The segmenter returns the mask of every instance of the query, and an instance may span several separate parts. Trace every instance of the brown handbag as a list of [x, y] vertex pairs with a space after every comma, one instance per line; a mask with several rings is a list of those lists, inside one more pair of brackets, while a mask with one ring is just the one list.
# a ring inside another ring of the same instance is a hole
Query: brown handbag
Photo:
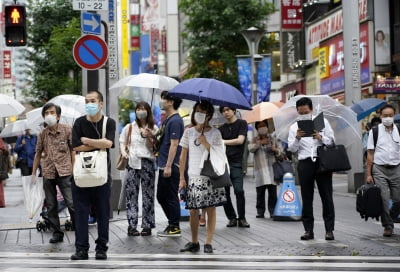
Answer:
[[[127, 168], [128, 164], [128, 159], [122, 156], [122, 154], [120, 154], [116, 164], [116, 168], [119, 170], [124, 170]], [[126, 147], [126, 151], [129, 155], [129, 147], [131, 140], [132, 124], [130, 124], [128, 132], [128, 136], [126, 142], [125, 149]]]

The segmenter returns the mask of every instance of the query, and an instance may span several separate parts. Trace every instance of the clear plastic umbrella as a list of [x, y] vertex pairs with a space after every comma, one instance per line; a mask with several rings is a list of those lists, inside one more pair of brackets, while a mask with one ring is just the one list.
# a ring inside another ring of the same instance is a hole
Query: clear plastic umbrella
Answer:
[[5, 117], [22, 114], [21, 113], [25, 110], [25, 107], [20, 103], [12, 97], [7, 95], [1, 94], [0, 95], [0, 117]]
[[342, 144], [347, 147], [354, 143], [354, 142], [361, 141], [361, 132], [360, 125], [357, 120], [357, 114], [348, 107], [341, 104], [329, 96], [327, 95], [322, 95], [310, 96], [300, 95], [294, 97], [284, 104], [279, 110], [274, 113], [273, 118], [276, 136], [283, 141], [287, 143], [288, 137], [289, 129], [292, 124], [298, 120], [298, 114], [296, 108], [296, 101], [303, 97], [308, 97], [312, 100], [313, 106], [313, 116], [317, 115], [321, 112], [323, 112], [324, 116], [329, 122], [334, 132], [335, 138], [335, 143]]

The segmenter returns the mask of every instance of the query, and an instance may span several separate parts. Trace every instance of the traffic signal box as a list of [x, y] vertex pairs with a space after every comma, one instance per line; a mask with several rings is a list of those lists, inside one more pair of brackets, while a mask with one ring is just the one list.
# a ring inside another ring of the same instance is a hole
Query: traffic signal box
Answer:
[[25, 6], [15, 5], [5, 6], [4, 17], [5, 15], [5, 41], [7, 46], [25, 46], [26, 44], [27, 33], [26, 32], [26, 11]]

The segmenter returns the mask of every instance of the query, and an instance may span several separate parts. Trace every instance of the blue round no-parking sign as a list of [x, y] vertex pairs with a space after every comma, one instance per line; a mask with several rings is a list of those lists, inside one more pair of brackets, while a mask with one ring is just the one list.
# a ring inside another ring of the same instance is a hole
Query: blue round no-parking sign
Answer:
[[95, 70], [101, 68], [106, 62], [108, 58], [108, 49], [107, 45], [104, 40], [94, 35], [86, 35], [79, 38], [75, 43], [73, 49], [73, 56], [77, 64], [81, 67], [85, 69], [91, 70]]

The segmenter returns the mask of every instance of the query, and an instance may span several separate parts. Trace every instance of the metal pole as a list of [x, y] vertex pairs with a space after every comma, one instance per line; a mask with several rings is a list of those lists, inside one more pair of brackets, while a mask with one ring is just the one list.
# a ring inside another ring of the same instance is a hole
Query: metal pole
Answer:
[[[360, 31], [359, 12], [358, 1], [342, 1], [343, 17], [343, 33], [345, 82], [345, 102], [346, 106], [350, 106], [361, 99], [361, 87], [360, 64], [359, 41]], [[357, 139], [354, 144], [347, 148], [348, 153], [352, 168], [348, 173], [348, 192], [354, 192], [364, 181], [364, 176], [362, 162], [362, 144], [361, 139]], [[358, 130], [361, 136], [361, 126], [359, 126]]]

